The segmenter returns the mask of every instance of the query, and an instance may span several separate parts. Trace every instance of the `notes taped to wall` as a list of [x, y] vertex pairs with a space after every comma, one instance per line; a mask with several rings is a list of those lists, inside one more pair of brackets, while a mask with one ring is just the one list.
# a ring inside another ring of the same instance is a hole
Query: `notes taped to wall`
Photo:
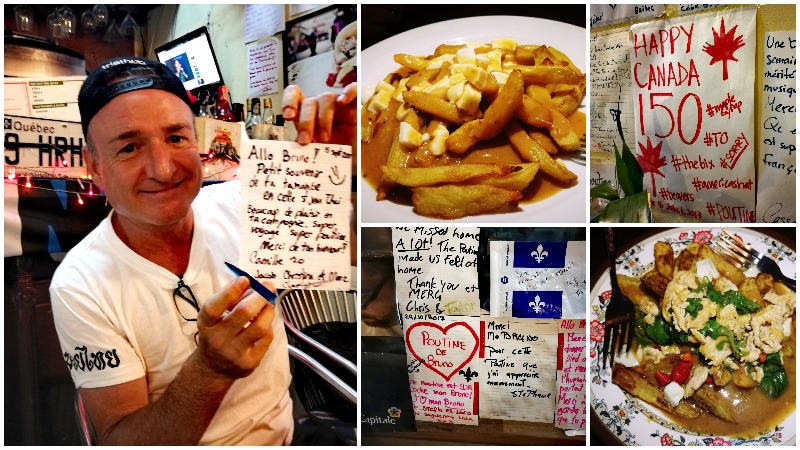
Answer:
[[758, 222], [773, 223], [796, 223], [796, 48], [796, 31], [767, 32], [764, 39], [763, 60], [763, 80], [761, 106], [761, 136], [757, 161], [758, 173], [758, 196], [756, 217]]
[[294, 142], [245, 140], [242, 140], [241, 163], [239, 175], [242, 188], [240, 211], [241, 251], [239, 266], [259, 280], [272, 282], [277, 288], [295, 288], [349, 290], [351, 286], [350, 271], [351, 170], [351, 148], [347, 146], [320, 144], [302, 146]]
[[562, 320], [560, 324], [558, 340], [557, 388], [556, 413], [555, 425], [560, 428], [575, 430], [585, 430], [586, 426], [586, 320]]
[[409, 381], [416, 420], [449, 423], [478, 425], [478, 352], [480, 344], [479, 329], [479, 319], [475, 317], [461, 317], [449, 316], [434, 320], [408, 320], [404, 321], [407, 350]]
[[480, 375], [480, 416], [486, 418], [553, 423], [555, 410], [556, 388], [556, 373], [559, 321], [547, 320], [490, 318], [484, 317], [481, 326], [482, 346], [480, 350], [481, 366]]
[[458, 315], [471, 315], [475, 316], [479, 315], [477, 257], [477, 252], [480, 232], [478, 228], [412, 227], [397, 227], [392, 230], [392, 239], [395, 269], [397, 301], [402, 320], [429, 316]]

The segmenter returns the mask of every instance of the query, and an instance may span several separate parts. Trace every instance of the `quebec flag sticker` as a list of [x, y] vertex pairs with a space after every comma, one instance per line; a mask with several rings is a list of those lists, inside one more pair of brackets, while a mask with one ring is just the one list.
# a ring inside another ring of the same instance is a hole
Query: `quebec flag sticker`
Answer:
[[562, 291], [514, 291], [512, 299], [512, 316], [518, 318], [538, 318], [557, 319], [562, 317]]
[[567, 242], [541, 242], [519, 241], [514, 243], [514, 253], [513, 268], [563, 268], [565, 264], [567, 249]]

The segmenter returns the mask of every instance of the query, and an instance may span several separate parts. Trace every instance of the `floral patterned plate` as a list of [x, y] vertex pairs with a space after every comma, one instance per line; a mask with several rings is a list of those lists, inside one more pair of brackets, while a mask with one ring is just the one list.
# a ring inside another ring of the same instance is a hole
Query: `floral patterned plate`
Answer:
[[[611, 369], [601, 370], [598, 356], [601, 351], [604, 332], [605, 311], [611, 288], [607, 272], [600, 279], [593, 289], [591, 295], [590, 327], [591, 387], [591, 407], [604, 426], [624, 444], [633, 445], [793, 445], [795, 440], [796, 422], [796, 411], [767, 434], [753, 439], [743, 439], [720, 436], [703, 436], [674, 424], [657, 409], [627, 394], [611, 382]], [[654, 266], [653, 248], [656, 241], [662, 240], [670, 243], [676, 252], [681, 250], [690, 242], [713, 242], [719, 239], [722, 229], [698, 230], [679, 229], [658, 234], [636, 245], [617, 258], [617, 273], [640, 277]], [[752, 230], [728, 229], [763, 254], [767, 254], [777, 262], [785, 275], [796, 278], [796, 256], [794, 251], [771, 238]]]

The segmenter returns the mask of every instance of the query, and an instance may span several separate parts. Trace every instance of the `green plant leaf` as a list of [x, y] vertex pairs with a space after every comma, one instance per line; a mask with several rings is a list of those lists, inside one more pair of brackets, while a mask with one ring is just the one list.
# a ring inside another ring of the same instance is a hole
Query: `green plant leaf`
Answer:
[[628, 168], [627, 165], [619, 152], [615, 142], [613, 142], [614, 152], [615, 156], [617, 177], [621, 190], [627, 195], [635, 194], [633, 182], [631, 178], [631, 172]]
[[603, 198], [609, 200], [615, 200], [620, 198], [617, 189], [609, 182], [605, 182], [590, 189], [590, 198]]
[[632, 195], [627, 195], [623, 198], [610, 202], [606, 207], [602, 214], [598, 216], [597, 222], [628, 223], [650, 223], [652, 219], [651, 214], [649, 196], [649, 192], [642, 192]]
[[623, 140], [622, 159], [625, 163], [628, 169], [633, 188], [633, 193], [638, 193], [643, 192], [643, 181], [644, 173], [638, 161], [625, 142]]

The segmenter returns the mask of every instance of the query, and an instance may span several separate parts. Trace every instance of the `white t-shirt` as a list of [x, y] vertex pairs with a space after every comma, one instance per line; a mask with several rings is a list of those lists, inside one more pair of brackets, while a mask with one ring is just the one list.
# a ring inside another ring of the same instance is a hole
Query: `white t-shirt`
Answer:
[[[111, 386], [146, 377], [151, 403], [161, 396], [195, 348], [196, 322], [186, 322], [180, 315], [173, 301], [173, 290], [177, 287], [179, 278], [167, 270], [139, 256], [124, 244], [113, 231], [110, 216], [69, 252], [54, 274], [50, 288], [54, 316], [62, 350], [77, 388], [89, 388]], [[199, 443], [211, 445], [266, 445], [290, 443], [293, 428], [292, 405], [288, 390], [291, 379], [288, 360], [287, 339], [282, 321], [277, 317], [274, 323], [274, 340], [258, 368], [249, 377], [235, 381]], [[190, 259], [183, 281], [189, 286], [200, 305], [235, 277], [224, 265], [225, 260], [237, 264], [239, 253], [238, 207], [240, 194], [240, 182], [228, 182], [204, 187], [193, 204], [194, 228]]]

